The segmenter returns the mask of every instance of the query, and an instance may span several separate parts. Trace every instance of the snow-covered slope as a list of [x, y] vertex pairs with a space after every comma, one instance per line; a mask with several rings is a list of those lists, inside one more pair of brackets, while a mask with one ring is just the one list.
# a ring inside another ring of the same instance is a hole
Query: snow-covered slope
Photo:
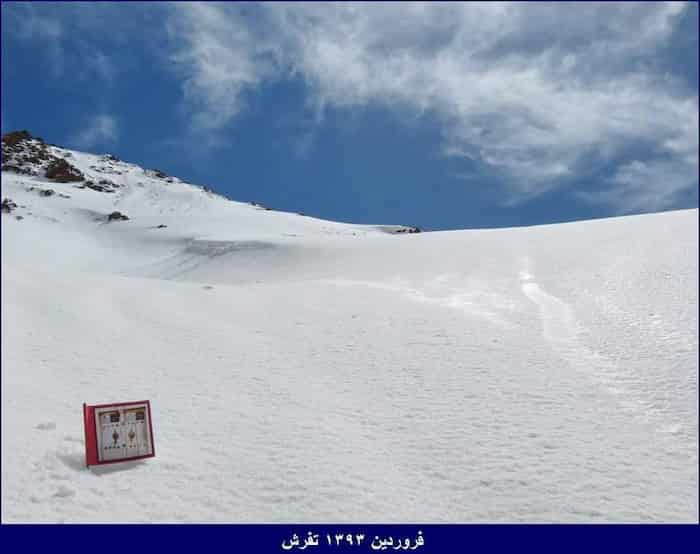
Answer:
[[[84, 175], [82, 180], [58, 184], [43, 177], [44, 168], [2, 172], [2, 197], [12, 199], [13, 207], [2, 215], [2, 515], [10, 521], [697, 521], [698, 210], [527, 228], [394, 235], [401, 227], [347, 225], [236, 203], [189, 184], [105, 157], [48, 147], [50, 156], [64, 158]], [[157, 457], [148, 461], [85, 469], [81, 404], [144, 399], [152, 400]], [[129, 221], [107, 221], [114, 210], [128, 215]], [[85, 188], [85, 179], [111, 193]]]

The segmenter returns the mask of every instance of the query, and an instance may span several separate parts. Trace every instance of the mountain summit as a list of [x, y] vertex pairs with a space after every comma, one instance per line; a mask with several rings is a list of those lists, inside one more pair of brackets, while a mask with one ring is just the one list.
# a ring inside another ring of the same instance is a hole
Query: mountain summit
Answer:
[[[245, 204], [231, 201], [208, 188], [188, 184], [157, 169], [146, 169], [120, 160], [111, 154], [97, 155], [74, 151], [47, 144], [41, 138], [33, 137], [27, 130], [8, 133], [2, 137], [3, 170], [3, 183], [7, 182], [7, 190], [19, 197], [25, 192], [48, 190], [47, 186], [54, 186], [60, 197], [76, 196], [75, 202], [64, 203], [77, 208], [82, 203], [91, 209], [104, 206], [105, 210], [126, 205], [141, 217], [151, 217], [156, 215], [173, 216], [184, 213], [213, 218], [231, 216], [230, 225], [235, 229], [237, 216], [244, 210], [249, 215], [250, 211], [272, 211], [256, 203]], [[286, 214], [282, 217], [296, 215], [285, 223], [292, 231], [326, 226], [329, 232], [356, 235], [379, 231], [393, 234], [419, 232], [417, 228], [397, 225], [365, 226], [337, 224], [303, 217], [296, 214]], [[35, 215], [41, 206], [31, 202], [33, 211], [23, 208], [17, 211], [17, 216]], [[89, 191], [115, 195], [109, 199], [93, 195]], [[267, 221], [277, 216], [266, 216]]]

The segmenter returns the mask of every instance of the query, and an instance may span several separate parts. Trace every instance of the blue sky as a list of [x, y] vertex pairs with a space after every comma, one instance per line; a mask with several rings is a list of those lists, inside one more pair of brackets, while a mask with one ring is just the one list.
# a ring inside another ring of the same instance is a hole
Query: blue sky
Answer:
[[26, 129], [52, 143], [99, 153], [104, 152], [208, 186], [236, 200], [261, 202], [272, 207], [341, 221], [417, 225], [427, 230], [528, 225], [698, 206], [698, 8], [696, 3], [528, 3], [334, 4], [38, 3], [2, 2], [2, 130]]

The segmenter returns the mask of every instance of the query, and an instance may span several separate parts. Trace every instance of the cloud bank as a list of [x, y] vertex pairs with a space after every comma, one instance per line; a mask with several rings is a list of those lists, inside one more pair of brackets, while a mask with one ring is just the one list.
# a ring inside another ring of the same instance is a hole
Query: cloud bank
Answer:
[[[430, 116], [438, 121], [445, 141], [441, 147], [444, 155], [469, 158], [500, 175], [515, 201], [534, 196], [587, 174], [591, 167], [609, 166], [611, 173], [602, 191], [581, 197], [615, 204], [621, 212], [666, 207], [673, 203], [676, 194], [697, 186], [698, 154], [698, 94], [678, 79], [655, 69], [655, 54], [668, 40], [686, 5], [682, 3], [491, 3], [312, 3], [238, 5], [234, 4], [175, 4], [168, 20], [173, 66], [182, 79], [184, 98], [193, 115], [193, 128], [210, 133], [229, 125], [245, 108], [246, 96], [267, 82], [293, 77], [304, 79], [311, 104], [321, 114], [325, 108], [355, 108], [377, 103], [405, 117]], [[645, 152], [638, 160], [634, 152]]]

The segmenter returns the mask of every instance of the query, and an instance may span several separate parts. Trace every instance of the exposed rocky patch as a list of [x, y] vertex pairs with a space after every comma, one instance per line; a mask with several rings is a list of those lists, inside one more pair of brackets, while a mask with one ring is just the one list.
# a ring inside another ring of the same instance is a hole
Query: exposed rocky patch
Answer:
[[57, 193], [52, 189], [44, 189], [37, 187], [32, 186], [26, 188], [27, 193], [28, 192], [37, 191], [38, 195], [44, 197], [48, 197], [52, 196]]
[[12, 163], [2, 163], [2, 171], [9, 171], [21, 174], [27, 175], [31, 175], [33, 174], [29, 169], [18, 166]]
[[98, 173], [106, 173], [120, 175], [124, 173], [116, 169], [113, 165], [109, 164], [110, 165], [89, 165], [90, 169]]
[[87, 188], [98, 192], [109, 193], [114, 193], [118, 187], [118, 185], [112, 182], [105, 179], [101, 179], [96, 184], [93, 180], [88, 180], [83, 183], [77, 187], [82, 189]]
[[28, 131], [23, 130], [9, 133], [2, 136], [2, 170], [14, 172], [27, 175], [41, 175], [46, 165], [52, 157], [48, 150], [46, 145], [41, 139], [32, 137]]
[[31, 140], [33, 138], [29, 132], [25, 130], [20, 131], [16, 131], [8, 133], [2, 136], [2, 144], [9, 147], [13, 147], [27, 140]]
[[84, 181], [84, 175], [76, 168], [69, 163], [64, 159], [55, 157], [48, 165], [46, 171], [46, 177], [54, 181], [64, 183], [69, 182]]
[[144, 169], [144, 172], [147, 176], [167, 180], [167, 179], [171, 179], [170, 183], [171, 181], [172, 183], [172, 178], [170, 177], [164, 172], [158, 169]]
[[118, 211], [114, 211], [108, 215], [108, 222], [117, 221], [124, 221], [129, 220], [129, 217], [122, 213]]
[[255, 202], [250, 202], [250, 205], [260, 210], [267, 211], [274, 211], [274, 209], [273, 208], [267, 207], [259, 203]]
[[[2, 136], [2, 153], [3, 159], [2, 170], [15, 172], [26, 175], [39, 176], [44, 176], [56, 182], [70, 182], [81, 181], [85, 178], [80, 171], [64, 159], [51, 153], [47, 144], [39, 137], [33, 137], [27, 130], [10, 132]], [[68, 152], [64, 157], [70, 157]]]
[[3, 213], [10, 213], [15, 209], [17, 208], [17, 204], [14, 202], [9, 198], [4, 198], [1, 203], [0, 206], [0, 211]]
[[395, 233], [400, 234], [412, 234], [419, 233], [421, 232], [420, 228], [416, 227], [406, 227], [395, 230]]
[[105, 179], [100, 179], [96, 185], [93, 183], [92, 189], [97, 191], [109, 193], [114, 193], [119, 186], [112, 181]]

